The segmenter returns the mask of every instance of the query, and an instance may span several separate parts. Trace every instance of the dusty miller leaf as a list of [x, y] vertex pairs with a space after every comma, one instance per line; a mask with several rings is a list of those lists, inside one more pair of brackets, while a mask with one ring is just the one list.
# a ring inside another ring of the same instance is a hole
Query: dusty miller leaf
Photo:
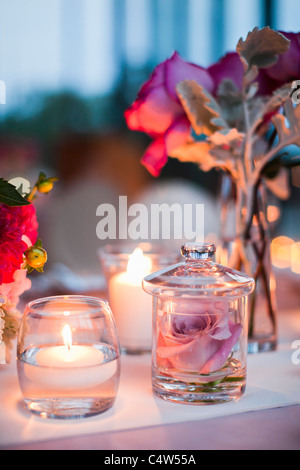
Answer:
[[177, 94], [194, 130], [198, 135], [202, 134], [209, 135], [219, 128], [227, 127], [227, 125], [221, 116], [221, 111], [218, 104], [210, 94], [200, 85], [194, 81], [182, 81], [177, 86]]
[[171, 157], [176, 158], [180, 161], [185, 162], [192, 162], [198, 165], [202, 171], [207, 172], [216, 167], [226, 169], [223, 161], [218, 162], [215, 156], [210, 153], [211, 148], [211, 144], [205, 141], [198, 142], [194, 141], [191, 141], [179, 147], [172, 152]]
[[286, 101], [291, 101], [290, 98], [291, 84], [285, 84], [273, 92], [272, 96], [267, 103], [264, 111], [264, 115], [270, 113], [280, 107], [283, 106]]
[[199, 164], [206, 158], [209, 152], [211, 146], [208, 142], [204, 141], [199, 142], [191, 141], [173, 150], [170, 156], [176, 158], [181, 161], [186, 162], [191, 162]]
[[242, 145], [245, 137], [245, 133], [240, 133], [236, 128], [232, 128], [229, 132], [225, 133], [221, 132], [216, 132], [211, 136], [209, 137], [208, 141], [216, 147], [220, 147], [231, 151], [233, 155], [239, 155], [242, 150]]
[[272, 96], [268, 97], [264, 97], [260, 96], [256, 97], [249, 101], [249, 120], [251, 125], [256, 123], [256, 128], [262, 122], [263, 118], [267, 115], [275, 112], [288, 100], [290, 100], [290, 84], [286, 84], [273, 92]]
[[251, 83], [258, 77], [259, 71], [258, 67], [254, 66], [252, 66], [252, 67], [248, 69], [244, 76], [245, 84], [249, 85]]
[[236, 86], [232, 80], [228, 79], [224, 79], [220, 84], [217, 91], [218, 101], [220, 105], [222, 115], [225, 120], [229, 125], [231, 127], [242, 129], [243, 127], [244, 116], [243, 107], [243, 100], [242, 95], [240, 91]]
[[280, 33], [271, 29], [269, 26], [260, 29], [256, 27], [250, 32], [249, 32], [245, 41], [241, 37], [238, 43], [236, 49], [246, 67], [246, 70], [251, 68], [253, 66], [260, 68], [266, 68], [276, 63], [278, 59], [278, 55], [282, 54], [288, 50], [290, 43], [291, 42]]
[[[295, 145], [300, 146], [300, 106], [293, 107], [292, 101], [290, 99], [285, 101], [284, 107], [285, 115], [277, 114], [271, 119], [276, 129], [278, 135], [279, 141], [280, 146], [295, 144]], [[289, 124], [289, 127], [287, 127], [286, 122], [286, 118]]]

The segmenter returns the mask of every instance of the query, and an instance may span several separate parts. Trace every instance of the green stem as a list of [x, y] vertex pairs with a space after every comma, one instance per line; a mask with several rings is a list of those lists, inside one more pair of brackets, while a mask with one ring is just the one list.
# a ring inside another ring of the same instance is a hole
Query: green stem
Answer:
[[37, 186], [35, 185], [29, 194], [26, 199], [28, 200], [26, 201], [32, 202], [33, 199], [37, 190]]

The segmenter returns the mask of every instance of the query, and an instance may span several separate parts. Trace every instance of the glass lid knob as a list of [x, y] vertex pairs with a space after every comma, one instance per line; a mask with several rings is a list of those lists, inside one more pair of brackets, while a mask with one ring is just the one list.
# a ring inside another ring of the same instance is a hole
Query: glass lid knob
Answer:
[[186, 259], [187, 260], [196, 260], [207, 259], [212, 258], [215, 253], [216, 249], [215, 245], [212, 243], [185, 243], [181, 248], [181, 253]]

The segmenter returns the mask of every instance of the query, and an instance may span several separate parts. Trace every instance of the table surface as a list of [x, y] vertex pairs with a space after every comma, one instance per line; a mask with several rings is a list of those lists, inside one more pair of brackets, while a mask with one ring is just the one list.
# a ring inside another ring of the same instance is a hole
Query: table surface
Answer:
[[135, 356], [121, 355], [121, 379], [117, 398], [114, 407], [103, 414], [84, 419], [67, 420], [43, 419], [30, 413], [23, 405], [22, 398], [18, 383], [15, 360], [8, 365], [0, 366], [0, 449], [23, 449], [27, 450], [58, 449], [148, 450], [257, 449], [300, 449], [300, 365], [293, 358], [300, 358], [293, 343], [300, 340], [300, 311], [282, 312], [279, 318], [279, 343], [276, 351], [248, 355], [247, 391], [239, 401], [215, 405], [194, 406], [169, 403], [154, 397], [151, 387], [151, 355]]

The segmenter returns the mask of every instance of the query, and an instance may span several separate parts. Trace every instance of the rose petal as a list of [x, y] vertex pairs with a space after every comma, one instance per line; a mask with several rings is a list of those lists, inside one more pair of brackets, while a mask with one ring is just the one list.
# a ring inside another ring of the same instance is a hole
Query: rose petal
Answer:
[[137, 99], [144, 99], [149, 93], [153, 88], [160, 87], [164, 87], [165, 81], [165, 69], [166, 61], [165, 61], [156, 66], [151, 75], [148, 81], [145, 82], [140, 89], [137, 96]]
[[170, 97], [177, 101], [179, 101], [176, 90], [176, 85], [182, 81], [187, 80], [195, 80], [199, 84], [203, 86], [208, 91], [212, 91], [214, 87], [213, 81], [209, 73], [202, 67], [189, 62], [184, 61], [176, 51], [169, 60], [166, 61], [165, 78], [166, 88]]
[[233, 81], [239, 90], [242, 88], [242, 84], [244, 72], [243, 65], [237, 52], [231, 52], [222, 57], [218, 62], [212, 65], [207, 69], [214, 81], [213, 93], [216, 94], [219, 86], [221, 82], [225, 79], [229, 79]]
[[225, 340], [217, 340], [202, 332], [188, 341], [186, 337], [182, 340], [179, 338], [171, 338], [160, 335], [160, 341], [157, 348], [158, 364], [160, 359], [167, 359], [173, 368], [190, 372], [197, 372], [203, 374], [207, 374], [218, 370], [224, 366], [233, 347], [236, 343], [240, 335], [241, 329], [241, 325], [230, 322], [229, 328], [232, 336]]
[[219, 340], [224, 340], [228, 339], [231, 335], [231, 331], [230, 330], [228, 321], [228, 317], [222, 316], [221, 315], [216, 323], [216, 324], [211, 333], [209, 333], [209, 336], [214, 339]]
[[210, 340], [204, 332], [191, 339], [183, 338], [172, 338], [161, 336], [161, 342], [157, 348], [157, 354], [158, 364], [160, 365], [159, 358], [167, 359], [171, 365], [171, 367], [182, 371], [195, 372], [201, 372], [203, 366], [205, 365], [209, 358], [210, 350], [207, 346], [215, 342], [214, 340]]
[[155, 87], [150, 90], [149, 94], [135, 102], [130, 108], [125, 111], [125, 117], [128, 127], [133, 130], [143, 131], [151, 136], [157, 136], [165, 133], [178, 115], [182, 114], [182, 109], [181, 105], [171, 100], [163, 87]]
[[143, 156], [141, 161], [142, 163], [152, 175], [156, 177], [160, 175], [161, 170], [166, 163], [168, 159], [165, 146], [165, 141], [163, 137], [157, 139], [150, 144]]
[[[231, 335], [228, 339], [219, 342], [219, 346], [216, 351], [212, 354], [210, 358], [207, 362], [202, 369], [202, 373], [208, 373], [219, 369], [224, 366], [233, 347], [237, 342], [241, 332], [241, 324], [237, 324], [230, 322], [229, 324], [229, 328]], [[212, 352], [214, 347], [211, 347]], [[209, 346], [213, 346], [212, 344]]]
[[291, 40], [289, 49], [283, 54], [279, 55], [278, 60], [274, 65], [266, 69], [265, 70], [267, 76], [281, 84], [300, 78], [300, 33], [292, 33], [280, 31], [287, 39]]
[[270, 95], [274, 92], [273, 91], [280, 87], [282, 84], [276, 80], [274, 80], [268, 75], [267, 70], [268, 69], [260, 69], [259, 72], [258, 76], [256, 80], [258, 84], [258, 89], [257, 96]]
[[169, 156], [172, 151], [184, 144], [185, 144], [190, 137], [191, 130], [191, 126], [188, 119], [184, 114], [178, 118], [174, 122], [169, 128], [166, 133], [165, 136], [166, 151]]

